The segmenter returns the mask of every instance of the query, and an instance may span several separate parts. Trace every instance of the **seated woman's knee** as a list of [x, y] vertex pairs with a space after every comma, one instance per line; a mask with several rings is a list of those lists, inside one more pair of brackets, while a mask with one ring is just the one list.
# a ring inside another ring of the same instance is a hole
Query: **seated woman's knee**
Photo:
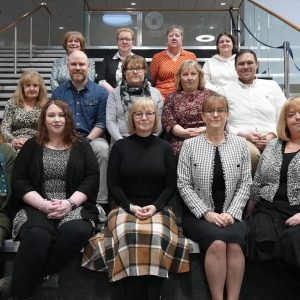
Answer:
[[216, 241], [212, 242], [208, 249], [208, 251], [211, 251], [209, 252], [216, 254], [214, 255], [218, 255], [218, 254], [223, 252], [226, 251], [226, 243], [224, 241], [218, 240], [214, 240]]
[[227, 246], [227, 252], [231, 252], [229, 253], [238, 255], [242, 253], [243, 253], [242, 249], [240, 245], [236, 243], [228, 243]]

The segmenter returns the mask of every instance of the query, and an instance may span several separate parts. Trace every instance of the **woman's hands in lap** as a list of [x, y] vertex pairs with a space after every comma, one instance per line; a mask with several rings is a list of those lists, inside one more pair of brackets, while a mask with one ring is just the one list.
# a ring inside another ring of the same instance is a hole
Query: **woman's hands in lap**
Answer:
[[291, 217], [285, 221], [285, 224], [289, 226], [295, 226], [300, 224], [300, 213], [297, 213], [295, 214]]
[[208, 222], [220, 227], [226, 227], [234, 223], [235, 221], [233, 217], [229, 214], [227, 213], [223, 213], [219, 214], [215, 212], [211, 211], [210, 211], [206, 213], [204, 217]]
[[72, 210], [70, 202], [66, 200], [54, 199], [50, 200], [52, 201], [45, 201], [41, 210], [43, 213], [47, 214], [47, 217], [51, 219], [62, 219], [66, 214]]
[[151, 217], [155, 214], [156, 210], [156, 208], [154, 205], [150, 205], [142, 207], [135, 205], [130, 205], [130, 210], [135, 216], [136, 217], [141, 220], [145, 220]]

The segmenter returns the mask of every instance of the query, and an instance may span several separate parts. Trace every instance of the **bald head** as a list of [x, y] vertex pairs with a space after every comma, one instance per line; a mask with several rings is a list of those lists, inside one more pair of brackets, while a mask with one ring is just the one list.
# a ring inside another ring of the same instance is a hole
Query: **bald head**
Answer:
[[75, 51], [73, 51], [68, 57], [68, 63], [69, 63], [74, 60], [85, 60], [87, 64], [89, 64], [89, 60], [87, 56], [83, 51], [77, 50]]
[[68, 57], [68, 68], [69, 72], [72, 82], [75, 87], [81, 86], [86, 84], [88, 79], [87, 79], [89, 63], [89, 60], [85, 53], [81, 51], [73, 51]]

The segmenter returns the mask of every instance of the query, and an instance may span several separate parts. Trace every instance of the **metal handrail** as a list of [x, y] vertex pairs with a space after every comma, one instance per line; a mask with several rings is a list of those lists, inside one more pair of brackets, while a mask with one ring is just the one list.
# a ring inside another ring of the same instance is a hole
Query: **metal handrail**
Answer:
[[265, 11], [269, 14], [274, 16], [275, 17], [298, 31], [300, 31], [300, 26], [297, 25], [293, 23], [276, 13], [260, 4], [255, 1], [251, 0], [248, 0], [248, 1], [261, 9]]
[[48, 21], [48, 46], [50, 46], [50, 23], [52, 14], [48, 7], [46, 3], [41, 3], [41, 4], [32, 10], [19, 17], [15, 20], [6, 26], [2, 28], [0, 28], [0, 33], [4, 32], [13, 27], [14, 27], [14, 72], [16, 75], [17, 71], [17, 26], [20, 22], [29, 17], [30, 17], [30, 45], [29, 43], [30, 51], [30, 60], [32, 57], [32, 15], [36, 12], [43, 8], [46, 9], [47, 12], [49, 16]]
[[31, 11], [17, 18], [17, 19], [6, 26], [2, 28], [0, 28], [0, 33], [3, 32], [16, 25], [23, 20], [28, 17], [34, 14], [34, 13], [42, 8], [45, 8], [49, 15], [52, 16], [52, 14], [50, 10], [48, 8], [46, 3], [41, 3], [40, 5]]
[[[284, 41], [283, 44], [283, 50], [284, 68], [283, 72], [284, 78], [284, 91], [286, 98], [290, 98], [290, 83], [289, 64], [290, 60], [289, 59], [289, 53], [288, 48], [289, 50], [290, 45], [289, 41]], [[253, 0], [248, 0], [250, 3], [278, 19], [286, 24], [291, 27], [299, 31], [300, 31], [300, 27], [294, 24], [276, 13]]]

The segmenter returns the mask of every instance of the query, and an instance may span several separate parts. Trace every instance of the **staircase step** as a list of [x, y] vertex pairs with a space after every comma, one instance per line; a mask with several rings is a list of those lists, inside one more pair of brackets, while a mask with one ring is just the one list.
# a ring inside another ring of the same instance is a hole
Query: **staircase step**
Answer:
[[[9, 86], [0, 86], [0, 91], [15, 91], [16, 89], [16, 84], [15, 86], [11, 85]], [[51, 90], [50, 86], [48, 86], [46, 85], [47, 90]]]
[[[53, 65], [53, 62], [58, 58], [48, 57], [34, 57], [30, 59], [29, 57], [18, 57], [17, 62], [19, 62], [21, 61], [25, 63], [26, 62], [35, 63], [44, 62], [42, 63], [47, 63], [51, 62]], [[14, 59], [13, 57], [9, 58], [5, 57], [3, 59], [0, 55], [1, 64], [14, 63]], [[59, 57], [61, 57], [60, 55]]]
[[[19, 67], [35, 66], [40, 67], [51, 67], [52, 69], [53, 64], [52, 62], [46, 63], [48, 62], [42, 62], [44, 63], [31, 61], [25, 62], [24, 63], [22, 59], [22, 62], [18, 62], [17, 65]], [[13, 67], [14, 65], [14, 63], [7, 62], [6, 64], [5, 62], [5, 66], [8, 67]], [[3, 65], [2, 63], [1, 65]]]
[[[12, 87], [15, 89], [18, 83], [18, 79], [8, 79], [6, 80], [0, 79], [0, 91], [2, 88], [1, 86], [6, 85], [6, 87], [14, 86]], [[47, 79], [43, 78], [46, 85], [50, 85], [50, 79]]]
[[[0, 73], [0, 82], [3, 82], [3, 80], [8, 80], [12, 81], [13, 80], [17, 80], [17, 82], [22, 73], [18, 74], [6, 74]], [[44, 80], [46, 79], [50, 79], [51, 75], [50, 73], [48, 74], [42, 74], [42, 76]]]

